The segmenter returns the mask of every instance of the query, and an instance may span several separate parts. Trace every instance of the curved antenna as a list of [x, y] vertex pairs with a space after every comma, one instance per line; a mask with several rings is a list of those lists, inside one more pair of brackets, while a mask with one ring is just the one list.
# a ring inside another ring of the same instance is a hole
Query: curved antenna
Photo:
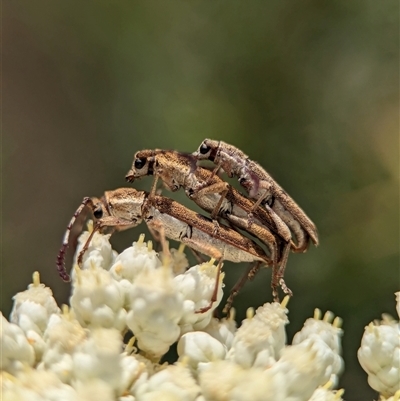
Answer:
[[63, 281], [68, 282], [72, 281], [65, 267], [65, 258], [68, 247], [69, 239], [72, 228], [75, 222], [77, 217], [81, 214], [86, 205], [91, 201], [91, 198], [85, 197], [82, 202], [78, 208], [75, 212], [68, 225], [64, 237], [62, 245], [57, 256], [56, 267], [57, 265], [57, 270], [59, 274]]

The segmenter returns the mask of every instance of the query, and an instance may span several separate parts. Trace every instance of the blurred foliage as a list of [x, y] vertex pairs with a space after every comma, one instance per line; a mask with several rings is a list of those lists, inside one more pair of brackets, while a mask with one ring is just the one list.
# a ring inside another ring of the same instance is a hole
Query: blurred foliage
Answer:
[[[385, 311], [394, 314], [394, 291], [399, 290], [399, 92], [399, 2], [391, 0], [226, 1], [40, 1], [4, 2], [3, 7], [3, 106], [2, 311], [9, 313], [12, 295], [26, 287], [34, 270], [39, 270], [43, 281], [52, 287], [59, 302], [67, 301], [69, 287], [58, 280], [54, 262], [65, 227], [83, 196], [99, 195], [106, 190], [125, 185], [124, 178], [135, 151], [145, 148], [167, 148], [193, 152], [205, 137], [231, 142], [261, 163], [307, 212], [320, 229], [321, 245], [304, 255], [290, 255], [286, 281], [296, 295], [290, 303], [290, 336], [313, 311], [314, 306], [331, 310], [344, 319], [344, 355], [347, 368], [340, 384], [346, 389], [345, 400], [364, 400], [374, 398], [355, 356], [365, 325]], [[270, 300], [269, 272], [265, 271], [237, 297], [238, 318], [243, 318], [246, 308]], [[115, 236], [117, 250], [127, 246], [145, 227]], [[228, 289], [244, 267], [226, 264]], [[137, 187], [149, 189], [151, 180], [143, 180]], [[181, 193], [174, 198], [190, 205]]]

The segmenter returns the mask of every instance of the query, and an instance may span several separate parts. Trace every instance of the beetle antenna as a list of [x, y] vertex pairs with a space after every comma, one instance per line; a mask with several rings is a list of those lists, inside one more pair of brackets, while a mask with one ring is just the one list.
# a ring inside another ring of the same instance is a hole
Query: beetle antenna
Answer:
[[56, 266], [59, 274], [63, 281], [68, 282], [72, 281], [65, 267], [65, 258], [68, 247], [69, 239], [72, 228], [77, 218], [82, 212], [85, 207], [92, 199], [88, 197], [85, 197], [82, 202], [78, 208], [75, 212], [68, 225], [64, 237], [62, 245], [57, 256]]

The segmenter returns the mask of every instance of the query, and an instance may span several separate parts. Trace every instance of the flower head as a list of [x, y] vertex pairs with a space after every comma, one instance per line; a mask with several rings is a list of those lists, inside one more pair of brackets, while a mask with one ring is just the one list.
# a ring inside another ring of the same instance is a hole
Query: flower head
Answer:
[[126, 326], [126, 310], [123, 308], [124, 304], [124, 294], [123, 290], [117, 281], [113, 279], [110, 272], [106, 270], [97, 268], [92, 268], [85, 270], [81, 270], [77, 267], [73, 282], [73, 292], [70, 301], [72, 310], [76, 318], [83, 327], [87, 327], [91, 326], [96, 327], [115, 328], [121, 332]]
[[180, 328], [178, 324], [182, 317], [184, 309], [183, 304], [183, 298], [181, 294], [177, 292], [173, 284], [172, 272], [167, 266], [163, 266], [151, 272], [142, 272], [134, 281], [130, 295], [130, 310], [127, 316], [127, 325], [133, 332], [138, 341], [138, 345], [140, 349], [154, 357], [161, 357], [178, 338], [180, 334]]
[[0, 347], [1, 351], [0, 368], [8, 372], [13, 373], [18, 370], [22, 370], [25, 365], [32, 366], [35, 360], [35, 355], [34, 350], [28, 341], [22, 329], [18, 326], [16, 324], [10, 323], [4, 318], [0, 311], [0, 318], [1, 322], [0, 331]]
[[361, 344], [361, 346], [358, 351], [358, 358], [361, 365], [368, 374], [368, 382], [373, 389], [386, 396], [394, 395], [400, 388], [400, 327], [398, 322], [388, 323], [384, 323], [378, 324], [370, 323], [365, 329]]

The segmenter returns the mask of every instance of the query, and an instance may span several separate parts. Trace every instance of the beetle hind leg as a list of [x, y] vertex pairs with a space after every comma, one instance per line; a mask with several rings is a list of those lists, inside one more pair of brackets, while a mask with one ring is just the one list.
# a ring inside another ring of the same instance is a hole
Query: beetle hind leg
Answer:
[[221, 259], [220, 259], [217, 266], [217, 271], [215, 280], [215, 284], [212, 296], [208, 305], [194, 312], [197, 314], [200, 313], [204, 313], [211, 309], [213, 303], [217, 301], [218, 291], [220, 278], [221, 274], [221, 270], [223, 265]]
[[252, 280], [261, 268], [261, 262], [257, 262], [254, 264], [250, 264], [248, 268], [245, 273], [240, 278], [231, 290], [230, 294], [228, 298], [224, 307], [223, 312], [224, 314], [228, 314], [232, 306], [234, 298], [235, 298], [245, 284], [249, 279]]

